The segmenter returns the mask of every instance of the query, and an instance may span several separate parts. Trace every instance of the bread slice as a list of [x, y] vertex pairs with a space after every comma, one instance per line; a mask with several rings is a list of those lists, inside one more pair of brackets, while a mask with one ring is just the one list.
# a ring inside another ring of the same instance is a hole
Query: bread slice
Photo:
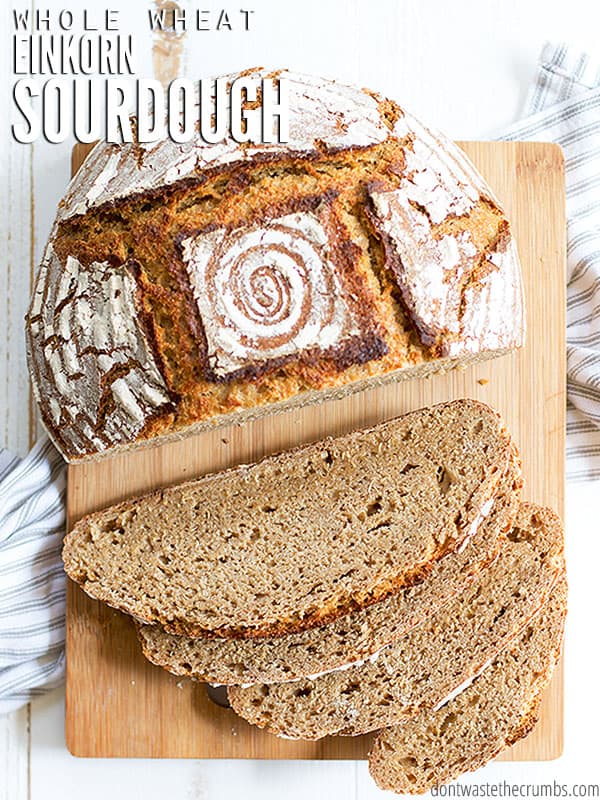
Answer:
[[156, 622], [172, 632], [196, 636], [248, 637], [281, 634], [313, 627], [381, 600], [426, 577], [437, 561], [465, 545], [490, 509], [512, 453], [511, 439], [495, 411], [477, 401], [460, 400], [417, 411], [373, 427], [269, 457], [257, 464], [239, 467], [116, 505], [81, 519], [65, 539], [63, 558], [67, 573], [90, 595], [147, 622]]
[[564, 578], [556, 587], [548, 604], [528, 625], [515, 646], [502, 652], [490, 668], [485, 670], [467, 689], [436, 711], [425, 711], [405, 723], [382, 731], [376, 739], [369, 760], [370, 773], [380, 788], [401, 793], [418, 794], [455, 779], [465, 772], [476, 770], [531, 731], [535, 724], [542, 697], [559, 657], [567, 605], [567, 586]]
[[137, 625], [137, 631], [144, 655], [153, 663], [163, 667], [173, 673], [212, 683], [230, 684], [266, 683], [293, 680], [312, 674], [332, 670], [350, 662], [366, 658], [377, 650], [404, 635], [473, 582], [478, 572], [494, 560], [506, 534], [511, 530], [517, 513], [522, 482], [520, 462], [515, 450], [506, 474], [502, 480], [491, 511], [468, 547], [437, 562], [430, 575], [425, 581], [402, 590], [380, 602], [351, 613], [321, 627], [277, 637], [242, 639], [191, 638], [168, 633], [157, 625]]
[[356, 735], [387, 727], [434, 706], [475, 675], [515, 638], [545, 602], [564, 569], [562, 524], [552, 511], [524, 503], [520, 508], [516, 523], [498, 558], [491, 567], [483, 572], [475, 584], [401, 639], [385, 648], [364, 662], [311, 679], [277, 684], [258, 684], [247, 687], [229, 687], [229, 702], [237, 713], [252, 723], [286, 737], [311, 740], [334, 734]]

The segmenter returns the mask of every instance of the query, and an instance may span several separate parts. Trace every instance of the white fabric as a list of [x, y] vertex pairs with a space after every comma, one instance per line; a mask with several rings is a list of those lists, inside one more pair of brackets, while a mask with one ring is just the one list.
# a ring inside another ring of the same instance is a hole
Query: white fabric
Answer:
[[0, 449], [0, 714], [16, 709], [41, 692], [60, 684], [64, 674], [64, 643], [65, 577], [60, 556], [65, 520], [66, 465], [52, 444], [44, 436], [25, 458], [21, 460]]

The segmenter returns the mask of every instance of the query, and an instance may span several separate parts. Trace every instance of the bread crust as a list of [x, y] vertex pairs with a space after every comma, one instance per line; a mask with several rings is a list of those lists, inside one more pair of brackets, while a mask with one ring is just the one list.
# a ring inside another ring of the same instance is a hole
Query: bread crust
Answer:
[[[146, 146], [140, 143], [96, 146], [69, 187], [47, 247], [27, 318], [27, 351], [34, 392], [46, 429], [68, 461], [83, 461], [341, 396], [390, 381], [422, 376], [504, 353], [524, 343], [523, 299], [518, 258], [504, 213], [476, 171], [452, 143], [432, 132], [392, 102], [370, 92], [280, 71], [276, 75], [290, 82], [292, 119], [290, 144], [246, 147], [234, 143]], [[368, 197], [375, 187], [394, 201], [384, 227]], [[429, 254], [417, 270], [406, 254]], [[262, 263], [255, 254], [259, 230]], [[257, 70], [256, 77], [276, 74]]]

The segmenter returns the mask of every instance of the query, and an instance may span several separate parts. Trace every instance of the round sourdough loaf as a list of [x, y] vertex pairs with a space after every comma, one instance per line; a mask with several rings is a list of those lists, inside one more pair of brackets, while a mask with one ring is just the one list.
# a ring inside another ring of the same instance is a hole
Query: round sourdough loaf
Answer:
[[34, 391], [47, 429], [68, 461], [94, 457], [148, 442], [344, 394], [388, 380], [423, 374], [510, 350], [524, 342], [524, 319], [520, 267], [508, 223], [494, 196], [459, 148], [374, 92], [283, 71], [250, 70], [249, 75], [288, 81], [291, 136], [287, 144], [239, 144], [229, 137], [220, 142], [97, 144], [70, 184], [46, 248], [27, 319], [28, 356]]

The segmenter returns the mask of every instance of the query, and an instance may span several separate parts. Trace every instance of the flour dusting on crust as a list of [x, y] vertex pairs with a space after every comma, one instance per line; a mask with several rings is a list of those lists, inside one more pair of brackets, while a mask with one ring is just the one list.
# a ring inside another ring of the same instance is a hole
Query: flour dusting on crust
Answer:
[[[258, 416], [316, 400], [338, 397], [391, 380], [423, 375], [522, 346], [525, 332], [523, 294], [517, 253], [506, 218], [490, 190], [460, 149], [392, 102], [368, 90], [281, 70], [245, 70], [243, 76], [286, 81], [290, 113], [288, 143], [240, 144], [227, 135], [212, 145], [199, 137], [184, 144], [167, 139], [151, 143], [97, 144], [73, 179], [61, 204], [40, 271], [28, 318], [27, 345], [32, 380], [45, 423], [67, 459], [79, 460]], [[242, 75], [221, 76], [220, 89]]]
[[130, 440], [140, 431], [151, 416], [172, 406], [170, 396], [148, 341], [140, 325], [135, 296], [136, 284], [130, 268], [125, 265], [115, 268], [106, 263], [92, 263], [86, 269], [71, 255], [63, 265], [50, 245], [41, 268], [42, 272], [30, 309], [30, 356], [37, 379], [33, 383], [38, 401], [57, 431], [56, 436], [72, 452], [85, 453], [88, 448], [103, 449], [111, 444]]
[[231, 231], [221, 228], [185, 239], [182, 243], [183, 256], [207, 341], [210, 370], [218, 378], [311, 349], [322, 351], [342, 347], [346, 341], [361, 334], [361, 326], [355, 312], [345, 298], [343, 285], [332, 258], [327, 231], [322, 220], [323, 210], [297, 212]]
[[[365, 147], [384, 141], [390, 132], [381, 116], [377, 99], [365, 90], [280, 69], [274, 77], [287, 80], [289, 87], [289, 142], [240, 145], [229, 134], [219, 143], [209, 144], [197, 138], [185, 143], [177, 143], [168, 138], [154, 143], [98, 144], [72, 180], [59, 209], [58, 220], [62, 221], [107, 203], [169, 185], [207, 169], [279, 154], [297, 153], [301, 155], [317, 155], [323, 146], [332, 151], [355, 147]], [[266, 70], [256, 70], [252, 73], [258, 78], [266, 78], [273, 74]], [[197, 95], [195, 113], [198, 114], [199, 97]], [[240, 76], [233, 74], [227, 77], [232, 80]]]

